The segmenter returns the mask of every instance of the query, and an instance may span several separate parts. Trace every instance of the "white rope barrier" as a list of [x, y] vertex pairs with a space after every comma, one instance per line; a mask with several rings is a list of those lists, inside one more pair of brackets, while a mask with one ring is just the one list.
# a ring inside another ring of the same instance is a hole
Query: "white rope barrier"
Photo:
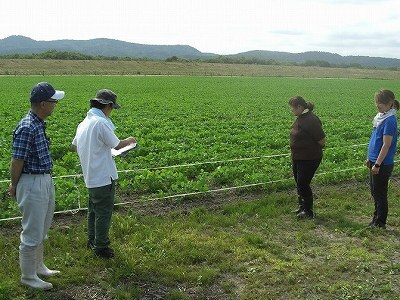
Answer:
[[[285, 178], [287, 179], [282, 179], [265, 182], [260, 183], [256, 183], [230, 187], [215, 189], [206, 191], [192, 192], [172, 195], [161, 197], [146, 199], [144, 199], [147, 203], [157, 201], [170, 199], [196, 195], [213, 193], [225, 191], [236, 190], [240, 189], [253, 187], [282, 182], [293, 180], [292, 178]], [[362, 169], [366, 170], [366, 166], [360, 167], [350, 168], [328, 172], [326, 172], [315, 174], [315, 176], [321, 176], [331, 174], [358, 170]], [[55, 212], [54, 214], [59, 214], [70, 213], [75, 214], [81, 211], [87, 210], [87, 206], [82, 208], [79, 205], [79, 208], [60, 211]], [[0, 223], [4, 221], [10, 221], [22, 219], [22, 217], [12, 217], [8, 218], [0, 219]], [[135, 201], [127, 201], [129, 202], [116, 203], [115, 206], [120, 206], [135, 203]]]
[[[253, 160], [267, 158], [285, 157], [290, 156], [290, 153], [286, 153], [284, 154], [279, 154], [260, 156], [244, 158], [239, 158], [223, 160], [213, 161], [199, 162], [176, 165], [156, 167], [132, 169], [122, 170], [116, 172], [120, 173], [138, 172], [143, 171], [152, 171], [166, 169], [180, 168], [193, 166], [222, 163]], [[83, 177], [83, 174], [69, 174], [71, 175], [66, 175], [54, 176], [53, 179], [76, 178]], [[326, 148], [325, 151], [330, 149], [341, 148], [349, 148], [363, 146], [368, 145], [368, 143], [361, 144], [357, 144], [338, 147], [334, 147]], [[6, 180], [1, 180], [0, 183], [7, 183], [11, 181], [8, 179]]]
[[[265, 158], [273, 158], [290, 156], [290, 152], [285, 154], [278, 154], [244, 158], [231, 159], [215, 161], [211, 161], [191, 163], [177, 165], [136, 169], [118, 171], [118, 173], [138, 172], [139, 171], [156, 170], [173, 168], [177, 168], [210, 164], [231, 162], [253, 160]], [[249, 184], [239, 186], [229, 187], [204, 191], [185, 193], [155, 198], [145, 199], [146, 202], [149, 202], [189, 196], [219, 192], [259, 186], [292, 180], [293, 179], [281, 179], [279, 180], [271, 181], [259, 183]], [[87, 207], [81, 207], [79, 200], [78, 203], [78, 208], [60, 211], [57, 211], [53, 214], [59, 214], [70, 213], [75, 214], [81, 211], [87, 210]], [[366, 168], [364, 167], [357, 167], [355, 168], [350, 168], [336, 171], [319, 173], [314, 176], [319, 176], [343, 172], [352, 171]], [[64, 175], [52, 177], [54, 179], [75, 178], [75, 185], [77, 179], [84, 176], [82, 174], [76, 174], [74, 175]], [[368, 145], [368, 142], [363, 144], [358, 144], [328, 148], [325, 150], [337, 148], [350, 148]], [[9, 218], [0, 219], [0, 222], [7, 221], [18, 220], [23, 217], [11, 217]], [[134, 203], [132, 200], [131, 202], [115, 203], [116, 206], [124, 205]], [[10, 182], [10, 180], [1, 180], [0, 183]], [[79, 195], [79, 189], [77, 186], [78, 193]]]

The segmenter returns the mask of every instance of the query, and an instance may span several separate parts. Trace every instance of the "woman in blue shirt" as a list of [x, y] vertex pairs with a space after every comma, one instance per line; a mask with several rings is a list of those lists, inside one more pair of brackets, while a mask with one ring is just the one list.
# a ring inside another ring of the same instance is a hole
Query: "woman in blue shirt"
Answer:
[[379, 90], [375, 95], [375, 101], [378, 112], [373, 121], [373, 129], [368, 150], [368, 157], [366, 164], [370, 171], [370, 185], [371, 193], [374, 199], [375, 208], [372, 221], [369, 226], [373, 227], [386, 228], [386, 223], [388, 212], [388, 201], [387, 197], [388, 189], [388, 182], [393, 170], [394, 164], [394, 157], [396, 150], [398, 133], [396, 112], [399, 108], [399, 102], [395, 100], [395, 96], [393, 92], [389, 90]]

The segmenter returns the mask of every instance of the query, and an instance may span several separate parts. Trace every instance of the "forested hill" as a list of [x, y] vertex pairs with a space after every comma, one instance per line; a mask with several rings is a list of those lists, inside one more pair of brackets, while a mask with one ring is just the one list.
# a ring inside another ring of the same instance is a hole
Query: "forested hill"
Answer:
[[400, 68], [400, 59], [363, 56], [342, 56], [338, 54], [316, 51], [297, 53], [257, 50], [230, 55], [222, 55], [210, 53], [204, 53], [188, 45], [148, 45], [133, 43], [110, 39], [102, 38], [87, 40], [69, 40], [37, 41], [27, 37], [21, 36], [11, 36], [4, 39], [0, 39], [0, 55], [25, 54], [33, 54], [45, 52], [50, 50], [76, 52], [87, 55], [110, 57], [123, 57], [138, 58], [157, 59], [164, 60], [171, 57], [175, 57], [192, 60], [195, 59], [204, 59], [209, 60], [215, 59], [219, 61], [236, 62], [242, 60], [247, 63], [264, 63], [267, 61], [282, 63], [309, 65], [315, 64], [328, 67], [332, 65], [338, 66], [342, 65], [351, 66], [386, 68]]
[[360, 56], [342, 56], [338, 54], [329, 53], [329, 52], [312, 51], [301, 53], [294, 53], [270, 51], [254, 50], [256, 51], [250, 51], [234, 55], [232, 56], [249, 57], [262, 60], [269, 59], [282, 62], [294, 62], [303, 64], [307, 62], [326, 62], [335, 65], [358, 65], [368, 67], [383, 67], [387, 68], [394, 67], [400, 67], [400, 59], [378, 57]]
[[209, 57], [210, 54], [203, 53], [192, 47], [187, 45], [146, 45], [121, 41], [117, 40], [101, 38], [88, 40], [66, 40], [44, 41], [38, 41], [22, 36], [11, 36], [0, 40], [0, 55], [9, 54], [26, 54], [39, 53], [51, 50], [76, 52], [88, 55], [112, 57], [128, 57], [158, 59], [165, 59], [169, 57], [174, 56], [190, 59]]

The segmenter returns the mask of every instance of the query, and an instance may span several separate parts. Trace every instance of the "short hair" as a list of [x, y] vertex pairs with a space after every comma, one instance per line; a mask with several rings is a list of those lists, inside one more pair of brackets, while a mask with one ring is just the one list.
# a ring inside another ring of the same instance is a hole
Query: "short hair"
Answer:
[[90, 100], [90, 108], [94, 108], [103, 109], [108, 106], [112, 106], [112, 102], [111, 104], [103, 104], [96, 100], [92, 100], [94, 99]]

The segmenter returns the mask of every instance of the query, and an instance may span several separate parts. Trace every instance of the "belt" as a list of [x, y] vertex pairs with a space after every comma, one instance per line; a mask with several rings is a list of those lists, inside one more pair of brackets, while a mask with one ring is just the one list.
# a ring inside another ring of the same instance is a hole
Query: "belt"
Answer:
[[52, 173], [51, 170], [47, 170], [49, 171], [44, 171], [28, 172], [22, 172], [23, 174], [36, 175], [50, 174]]

